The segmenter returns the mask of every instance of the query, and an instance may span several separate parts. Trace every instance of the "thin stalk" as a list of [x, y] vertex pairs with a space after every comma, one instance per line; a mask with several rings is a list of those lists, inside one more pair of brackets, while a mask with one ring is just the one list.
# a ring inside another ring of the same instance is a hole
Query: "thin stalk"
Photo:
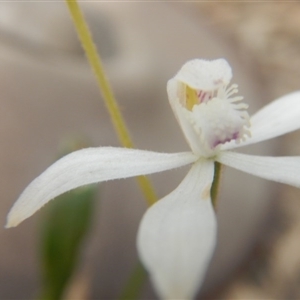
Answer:
[[[121, 144], [125, 147], [130, 148], [134, 147], [133, 143], [126, 125], [114, 96], [112, 90], [106, 77], [102, 62], [92, 38], [90, 31], [79, 6], [76, 0], [65, 0], [71, 15], [81, 43], [91, 67], [93, 70], [96, 77], [99, 88], [107, 108]], [[155, 203], [157, 199], [154, 189], [148, 178], [144, 176], [139, 176], [137, 179], [140, 187], [147, 201], [149, 206]]]
[[211, 198], [213, 206], [215, 210], [217, 209], [219, 190], [222, 172], [222, 166], [219, 162], [215, 162], [214, 165], [214, 176], [212, 185], [211, 190]]

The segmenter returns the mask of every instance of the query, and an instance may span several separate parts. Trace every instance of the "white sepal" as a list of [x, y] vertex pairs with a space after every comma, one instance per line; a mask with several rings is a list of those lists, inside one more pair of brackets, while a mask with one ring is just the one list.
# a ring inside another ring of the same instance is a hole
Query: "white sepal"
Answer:
[[207, 160], [195, 163], [185, 178], [175, 190], [148, 209], [143, 218], [139, 228], [137, 241], [138, 251], [140, 258], [150, 275], [155, 288], [161, 299], [192, 299], [196, 294], [201, 285], [214, 250], [216, 242], [216, 220], [210, 197], [210, 190], [213, 178], [214, 169], [214, 165], [212, 161]]
[[123, 148], [103, 147], [98, 148], [88, 148], [74, 152], [60, 159], [47, 169], [38, 177], [28, 185], [12, 208], [7, 218], [7, 227], [17, 226], [22, 221], [29, 217], [49, 201], [59, 195], [72, 189], [85, 185], [98, 182], [121, 178], [125, 178], [159, 172], [175, 168], [194, 162], [197, 158], [191, 153], [178, 153], [170, 154]]
[[245, 172], [262, 178], [274, 181], [291, 185], [300, 188], [300, 156], [290, 157], [275, 157], [259, 156], [249, 155], [233, 152], [221, 152], [216, 159], [218, 161], [223, 164], [231, 167]]

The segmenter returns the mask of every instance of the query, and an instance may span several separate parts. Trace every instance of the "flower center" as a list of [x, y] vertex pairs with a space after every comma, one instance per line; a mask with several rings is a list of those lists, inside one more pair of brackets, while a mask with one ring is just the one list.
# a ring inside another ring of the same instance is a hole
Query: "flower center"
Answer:
[[250, 125], [248, 112], [246, 111], [249, 105], [239, 102], [244, 98], [240, 96], [231, 97], [238, 92], [238, 86], [234, 84], [228, 88], [224, 86], [212, 91], [197, 90], [185, 85], [185, 107], [187, 110], [188, 116], [195, 130], [199, 135], [201, 139], [201, 143], [204, 144], [206, 152], [210, 155], [216, 152], [220, 145], [233, 140], [237, 143], [246, 139], [247, 136], [251, 136], [249, 129]]

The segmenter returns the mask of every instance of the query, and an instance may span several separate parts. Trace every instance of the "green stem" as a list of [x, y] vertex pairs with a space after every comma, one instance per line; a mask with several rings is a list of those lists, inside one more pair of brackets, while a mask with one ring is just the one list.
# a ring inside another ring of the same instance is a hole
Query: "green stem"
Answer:
[[219, 189], [221, 178], [222, 170], [222, 166], [219, 162], [215, 162], [214, 165], [214, 176], [212, 185], [211, 190], [211, 198], [214, 209], [215, 209], [216, 211], [218, 202], [217, 201], [219, 193]]
[[[65, 0], [77, 31], [81, 43], [91, 67], [93, 69], [101, 93], [120, 141], [124, 147], [133, 148], [134, 146], [117, 103], [105, 74], [101, 59], [98, 53], [87, 24], [76, 0]], [[147, 201], [149, 206], [155, 203], [157, 199], [154, 189], [149, 179], [144, 176], [139, 176], [137, 179], [140, 187]]]

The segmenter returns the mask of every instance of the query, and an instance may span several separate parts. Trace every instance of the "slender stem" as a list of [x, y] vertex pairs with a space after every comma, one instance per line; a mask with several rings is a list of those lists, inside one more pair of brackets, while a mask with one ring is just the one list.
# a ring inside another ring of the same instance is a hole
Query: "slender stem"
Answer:
[[[112, 90], [106, 77], [104, 69], [99, 55], [86, 22], [79, 6], [76, 0], [65, 0], [77, 31], [80, 40], [90, 65], [94, 72], [105, 103], [118, 136], [121, 143], [124, 147], [133, 148], [134, 146], [117, 103], [114, 97]], [[139, 176], [137, 179], [140, 187], [149, 205], [154, 204], [157, 200], [154, 189], [148, 178], [144, 176]]]
[[217, 201], [219, 192], [219, 188], [221, 179], [222, 171], [222, 166], [219, 162], [215, 162], [214, 165], [215, 170], [214, 171], [214, 176], [212, 185], [211, 190], [211, 198], [214, 209], [215, 209], [216, 211], [218, 202]]
[[[95, 74], [99, 88], [111, 118], [120, 141], [124, 147], [133, 148], [133, 144], [119, 108], [109, 84], [100, 58], [86, 22], [79, 6], [76, 0], [65, 0], [77, 31], [80, 40], [91, 67]], [[142, 286], [147, 277], [146, 271], [142, 267], [139, 262], [135, 267], [130, 276], [121, 295], [121, 299], [137, 299]], [[157, 200], [154, 190], [148, 178], [144, 176], [139, 176], [137, 179], [140, 187], [149, 205], [154, 204]]]

